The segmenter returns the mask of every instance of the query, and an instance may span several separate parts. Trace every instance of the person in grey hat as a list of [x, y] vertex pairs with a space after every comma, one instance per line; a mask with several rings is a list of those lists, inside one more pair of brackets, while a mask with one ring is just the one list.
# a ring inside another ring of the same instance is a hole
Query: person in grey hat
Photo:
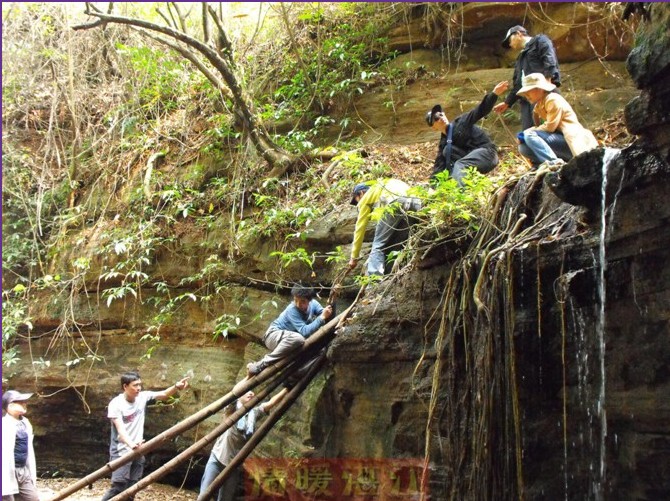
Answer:
[[516, 60], [512, 82], [512, 87], [504, 102], [498, 104], [492, 109], [497, 113], [502, 113], [519, 101], [522, 129], [526, 129], [533, 126], [532, 104], [517, 94], [522, 85], [522, 78], [532, 73], [542, 73], [549, 83], [553, 83], [557, 87], [561, 86], [559, 65], [554, 46], [551, 40], [546, 35], [541, 34], [531, 37], [523, 26], [518, 25], [510, 28], [501, 44], [505, 48], [511, 48], [519, 52]]
[[434, 106], [426, 115], [425, 119], [429, 127], [441, 133], [437, 156], [433, 168], [431, 179], [435, 179], [436, 175], [444, 170], [448, 170], [451, 176], [461, 185], [467, 167], [475, 167], [480, 173], [484, 174], [494, 169], [499, 162], [496, 146], [486, 132], [474, 124], [489, 114], [498, 98], [502, 94], [508, 89], [509, 85], [508, 81], [498, 82], [492, 92], [486, 94], [480, 104], [472, 110], [457, 117], [450, 123], [440, 104]]
[[27, 412], [27, 400], [32, 397], [33, 393], [23, 393], [10, 389], [3, 394], [2, 403], [3, 414], [2, 421], [2, 501], [39, 501], [36, 484], [36, 464], [33, 443], [33, 429], [30, 422], [25, 416]]

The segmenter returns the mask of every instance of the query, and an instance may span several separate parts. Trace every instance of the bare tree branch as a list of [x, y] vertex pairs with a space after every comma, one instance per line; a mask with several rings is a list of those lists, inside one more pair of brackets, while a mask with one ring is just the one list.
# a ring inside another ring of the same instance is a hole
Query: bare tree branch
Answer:
[[147, 31], [138, 29], [139, 32], [148, 37], [173, 49], [194, 65], [214, 86], [218, 90], [224, 94], [224, 96], [232, 99], [230, 92], [223, 81], [213, 72], [191, 51], [186, 48], [174, 43], [168, 39], [153, 34]]
[[175, 29], [179, 29], [179, 25], [178, 25], [176, 20], [172, 11], [171, 4], [172, 3], [168, 2], [167, 5], [168, 12], [172, 21], [171, 27], [172, 25]]
[[229, 61], [231, 65], [235, 66], [233, 59], [233, 50], [232, 45], [229, 40], [222, 25], [221, 20], [211, 5], [208, 5], [208, 9], [211, 16], [214, 21], [218, 31], [217, 43], [220, 53], [226, 57]]
[[280, 175], [287, 171], [296, 160], [295, 156], [289, 154], [280, 148], [272, 141], [267, 133], [257, 121], [253, 113], [252, 101], [240, 85], [234, 70], [228, 59], [222, 58], [216, 51], [200, 41], [182, 32], [167, 26], [161, 26], [147, 21], [123, 16], [103, 14], [98, 12], [90, 12], [89, 15], [99, 18], [100, 24], [92, 23], [74, 26], [73, 29], [78, 30], [87, 29], [108, 22], [128, 25], [163, 34], [185, 44], [200, 53], [204, 58], [208, 60], [221, 75], [231, 94], [235, 107], [235, 114], [239, 121], [243, 131], [251, 141], [257, 151], [272, 167], [271, 172], [273, 176]]
[[173, 26], [171, 27], [177, 28], [177, 26], [173, 24], [174, 19], [172, 19], [168, 18], [166, 14], [158, 7], [156, 7], [155, 11], [161, 16], [168, 26]]
[[201, 2], [202, 8], [201, 14], [203, 29], [203, 40], [205, 44], [209, 44], [210, 38], [209, 20], [207, 13], [207, 2]]
[[171, 2], [168, 4], [168, 8], [172, 7], [176, 11], [180, 24], [179, 26], [182, 32], [187, 33], [185, 15], [182, 13], [178, 3], [176, 2]]

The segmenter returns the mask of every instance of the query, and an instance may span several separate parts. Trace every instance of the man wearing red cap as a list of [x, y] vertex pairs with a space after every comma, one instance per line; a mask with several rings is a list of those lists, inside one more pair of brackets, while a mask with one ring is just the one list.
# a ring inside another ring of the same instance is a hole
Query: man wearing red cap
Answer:
[[25, 416], [27, 409], [26, 401], [31, 397], [33, 393], [23, 393], [10, 389], [3, 394], [2, 403], [3, 414], [2, 421], [2, 501], [39, 501], [36, 485], [36, 464], [33, 446], [33, 430], [29, 421]]

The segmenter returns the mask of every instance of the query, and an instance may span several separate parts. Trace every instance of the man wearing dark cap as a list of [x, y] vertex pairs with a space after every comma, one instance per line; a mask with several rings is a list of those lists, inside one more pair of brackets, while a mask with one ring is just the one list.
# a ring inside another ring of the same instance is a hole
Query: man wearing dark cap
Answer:
[[371, 218], [373, 209], [393, 205], [393, 209], [385, 210], [375, 227], [375, 233], [367, 265], [367, 275], [384, 275], [387, 257], [392, 250], [399, 250], [409, 235], [409, 228], [415, 219], [407, 211], [417, 211], [421, 209], [422, 204], [420, 199], [409, 196], [410, 187], [403, 181], [396, 179], [387, 179], [374, 182], [357, 184], [353, 189], [351, 203], [358, 206], [358, 215], [355, 228], [349, 265], [350, 269], [356, 268], [359, 259], [367, 225]]
[[[326, 323], [333, 313], [333, 306], [328, 304], [325, 308], [315, 299], [316, 295], [312, 288], [297, 285], [292, 288], [291, 293], [293, 300], [269, 326], [263, 337], [263, 344], [272, 351], [267, 354], [258, 362], [252, 362], [247, 365], [247, 377], [254, 377], [268, 367], [293, 354], [302, 349], [306, 339], [313, 334]], [[301, 369], [306, 373], [304, 365]]]
[[33, 393], [23, 393], [10, 389], [3, 394], [2, 403], [3, 414], [2, 421], [2, 501], [39, 501], [36, 485], [36, 464], [33, 446], [33, 430], [29, 421], [25, 416], [27, 409], [26, 401], [31, 397]]
[[505, 81], [497, 84], [491, 93], [486, 94], [480, 104], [472, 110], [457, 117], [450, 123], [442, 109], [441, 105], [435, 105], [426, 115], [426, 122], [432, 129], [441, 133], [439, 146], [431, 177], [433, 180], [440, 171], [448, 170], [451, 176], [461, 185], [467, 167], [474, 167], [481, 173], [486, 173], [492, 170], [498, 163], [497, 148], [486, 132], [474, 124], [489, 114], [498, 97], [508, 89], [509, 83]]
[[532, 73], [542, 73], [549, 83], [553, 83], [557, 87], [561, 86], [558, 61], [552, 41], [546, 35], [541, 34], [531, 37], [523, 26], [518, 25], [510, 28], [501, 44], [505, 48], [511, 48], [520, 52], [516, 60], [511, 89], [505, 101], [497, 105], [492, 109], [497, 113], [502, 113], [519, 101], [521, 117], [522, 129], [528, 129], [534, 125], [532, 110], [532, 105], [524, 98], [516, 95], [522, 86], [522, 78]]

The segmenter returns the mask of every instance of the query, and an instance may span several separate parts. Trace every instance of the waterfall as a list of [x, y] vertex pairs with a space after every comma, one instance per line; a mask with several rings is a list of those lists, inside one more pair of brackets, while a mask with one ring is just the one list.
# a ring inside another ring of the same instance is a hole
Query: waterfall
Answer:
[[[606, 380], [605, 367], [605, 317], [606, 295], [605, 273], [607, 264], [606, 259], [606, 251], [607, 187], [608, 169], [611, 163], [618, 157], [620, 150], [616, 149], [606, 148], [603, 155], [602, 166], [601, 201], [601, 223], [599, 245], [599, 264], [598, 290], [599, 296], [599, 312], [597, 320], [597, 331], [599, 351], [600, 373], [600, 385], [597, 402], [597, 413], [600, 419], [600, 461], [599, 478], [595, 486], [595, 500], [604, 500], [604, 487], [606, 476], [606, 447], [607, 425], [605, 403]], [[612, 208], [615, 208], [616, 196], [612, 202]]]

